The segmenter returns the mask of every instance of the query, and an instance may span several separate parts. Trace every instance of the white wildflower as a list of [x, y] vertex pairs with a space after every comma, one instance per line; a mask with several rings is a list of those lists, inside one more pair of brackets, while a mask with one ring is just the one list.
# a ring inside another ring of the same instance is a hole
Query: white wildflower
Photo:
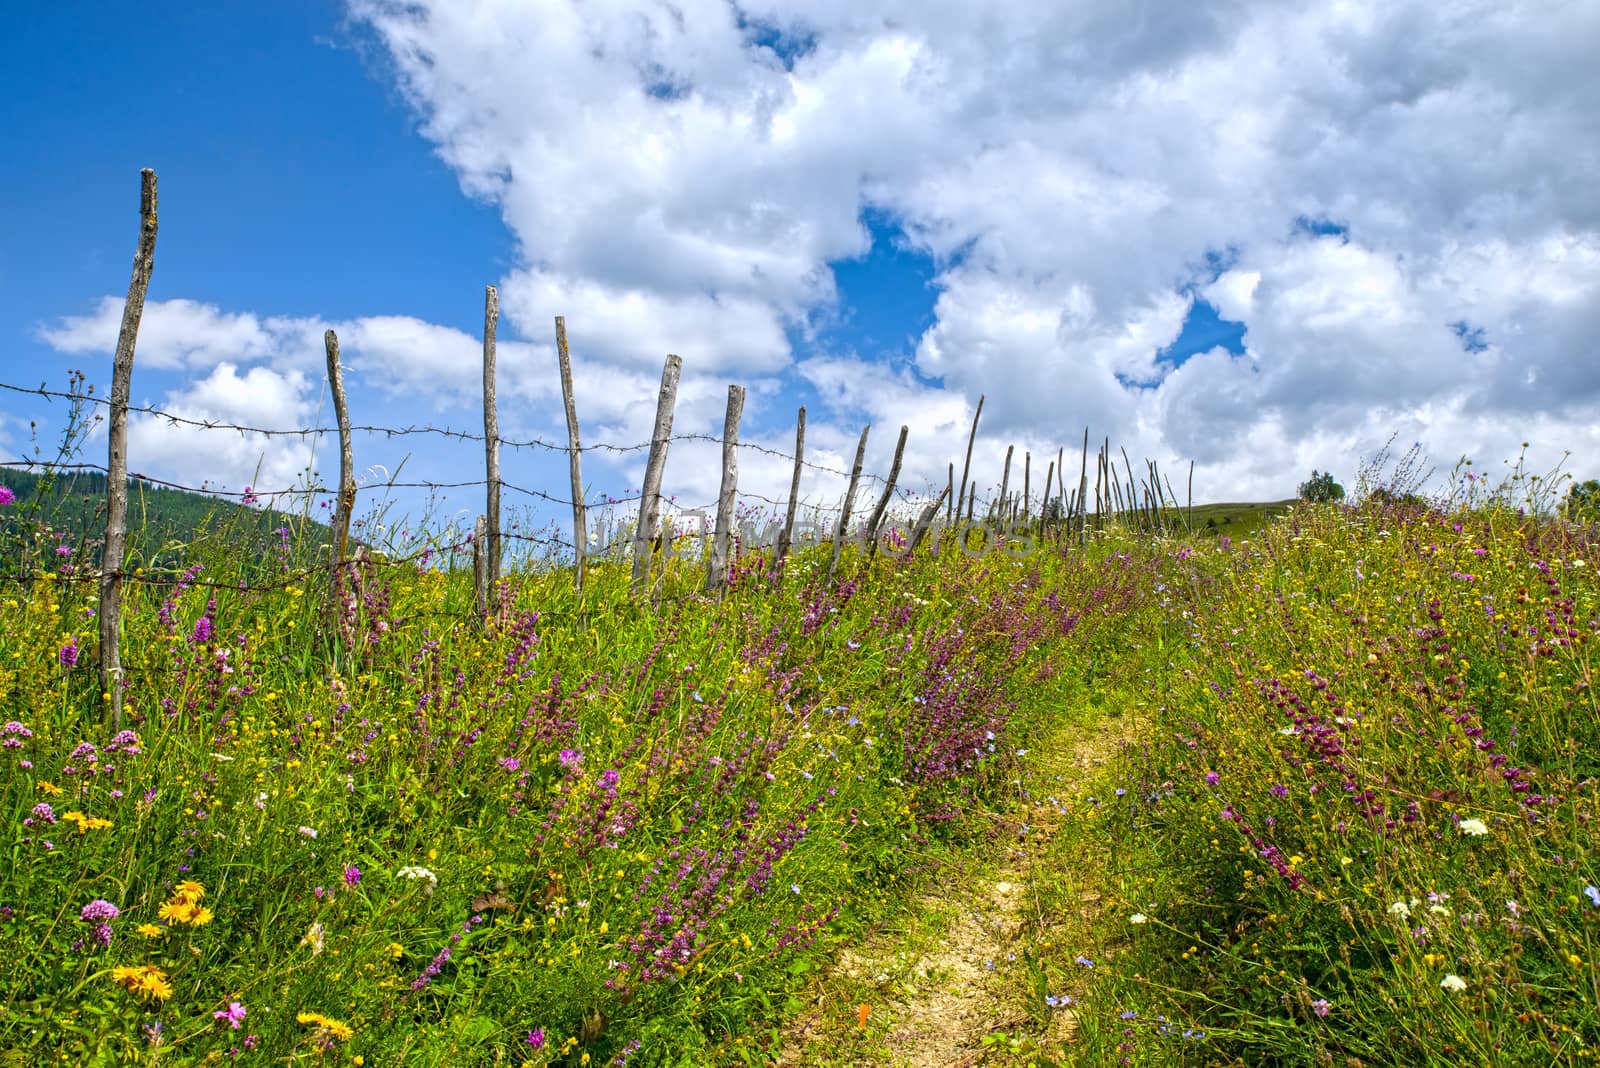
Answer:
[[1442, 989], [1453, 992], [1459, 992], [1466, 989], [1467, 983], [1459, 976], [1452, 973], [1444, 977], [1439, 984]]
[[1488, 829], [1484, 821], [1474, 818], [1459, 820], [1458, 827], [1460, 832], [1470, 836], [1483, 836], [1488, 833]]

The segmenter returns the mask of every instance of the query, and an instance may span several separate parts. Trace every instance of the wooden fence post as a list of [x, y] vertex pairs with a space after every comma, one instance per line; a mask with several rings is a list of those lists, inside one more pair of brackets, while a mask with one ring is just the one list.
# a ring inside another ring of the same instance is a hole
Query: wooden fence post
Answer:
[[669, 354], [664, 365], [652, 442], [641, 492], [639, 518], [634, 531], [632, 583], [636, 595], [646, 591], [651, 571], [652, 546], [660, 505], [660, 488], [670, 441], [676, 396], [682, 361], [677, 355]]
[[1007, 511], [1009, 500], [1009, 477], [1014, 450], [1014, 444], [1007, 448], [997, 506], [995, 512], [995, 517], [998, 523], [1004, 526], [1008, 523]]
[[911, 533], [905, 555], [909, 557], [924, 539], [940, 506], [951, 496], [951, 486], [947, 485], [935, 500], [923, 508], [919, 515]]
[[575, 560], [575, 584], [580, 600], [583, 591], [588, 540], [586, 518], [586, 507], [581, 472], [581, 451], [579, 427], [573, 390], [570, 358], [563, 316], [555, 316], [555, 323], [559, 367], [569, 438], [570, 473], [572, 497]]
[[970, 433], [964, 461], [960, 487], [956, 500], [957, 515], [958, 519], [962, 500], [965, 496], [972, 452], [985, 398], [981, 395], [976, 409]]
[[1194, 468], [1194, 461], [1191, 460], [1188, 477], [1187, 504], [1187, 525], [1191, 535], [1194, 530], [1192, 508], [1192, 487]]
[[955, 501], [954, 497], [955, 487], [953, 461], [948, 466], [947, 484], [946, 491], [943, 496], [946, 500], [946, 524], [951, 525]]
[[781, 566], [789, 553], [792, 542], [792, 531], [797, 509], [798, 497], [802, 475], [806, 418], [806, 409], [801, 405], [798, 410], [794, 464], [790, 491], [787, 505], [785, 523], [778, 541], [775, 553], [775, 576], [781, 574]]
[[1083, 542], [1087, 528], [1087, 460], [1088, 426], [1085, 427], [1080, 468], [1080, 481], [1077, 492], [1077, 499], [1078, 531], [1080, 546]]
[[110, 719], [117, 728], [122, 727], [124, 680], [120, 656], [120, 614], [126, 530], [127, 488], [127, 419], [131, 390], [131, 376], [139, 325], [153, 267], [153, 258], [158, 226], [157, 176], [151, 168], [141, 170], [140, 230], [114, 357], [108, 429], [107, 514], [99, 587], [100, 672], [102, 691], [109, 703]]
[[715, 528], [708, 558], [706, 587], [708, 592], [718, 591], [727, 584], [737, 483], [737, 451], [740, 419], [745, 398], [745, 389], [736, 385], [729, 385], [723, 438], [722, 471]]
[[473, 540], [473, 577], [476, 611], [480, 620], [486, 620], [488, 615], [487, 550], [485, 543], [487, 528], [487, 517], [480, 514], [475, 521]]
[[487, 532], [485, 577], [489, 610], [498, 612], [500, 605], [501, 546], [499, 444], [497, 405], [496, 340], [499, 309], [496, 286], [488, 285], [485, 289], [485, 313], [483, 347], [483, 410], [486, 459], [486, 522]]
[[861, 433], [847, 491], [844, 500], [834, 539], [831, 558], [825, 582], [831, 584], [841, 555], [843, 543], [847, 530], [853, 501], [864, 462], [864, 455], [870, 429], [870, 423]]
[[345, 578], [350, 526], [355, 502], [353, 455], [347, 399], [343, 384], [338, 341], [335, 331], [329, 328], [324, 335], [328, 379], [334, 407], [340, 446], [340, 478], [332, 529], [332, 566], [325, 607], [326, 630], [325, 638], [331, 641], [336, 635]]
[[892, 497], [902, 465], [903, 454], [908, 434], [908, 426], [902, 425], [900, 431], [889, 475], [885, 487], [868, 525], [869, 536], [872, 540], [869, 552], [869, 558], [877, 554], [881, 522]]
[[1022, 497], [1020, 511], [1020, 517], [1025, 523], [1029, 517], [1031, 509], [1031, 451], [1025, 450], [1024, 459], [1024, 476]]

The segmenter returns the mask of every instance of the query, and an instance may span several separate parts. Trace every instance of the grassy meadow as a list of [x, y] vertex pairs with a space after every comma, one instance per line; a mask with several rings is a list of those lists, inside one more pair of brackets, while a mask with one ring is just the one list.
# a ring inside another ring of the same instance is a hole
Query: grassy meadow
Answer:
[[[518, 570], [489, 626], [473, 619], [470, 576], [435, 566], [446, 554], [366, 566], [341, 589], [334, 610], [291, 532], [248, 553], [221, 535], [192, 542], [183, 567], [148, 571], [128, 586], [122, 651], [130, 686], [120, 728], [112, 724], [94, 671], [95, 594], [48, 528], [12, 528], [0, 590], [0, 810], [9, 832], [0, 883], [0, 1064], [749, 1065], [774, 1063], [786, 1027], [834, 960], [1015, 836], [1029, 812], [1053, 812], [1013, 954], [997, 966], [1015, 1001], [1007, 1033], [984, 1045], [992, 1064], [1546, 1065], [1587, 1063], [1600, 1040], [1599, 873], [1590, 853], [1600, 742], [1589, 655], [1600, 606], [1596, 547], [1585, 532], [1489, 500], [1445, 511], [1411, 504], [1287, 508], [1258, 533], [1163, 540], [1112, 531], [1019, 553], [846, 557], [831, 589], [816, 550], [796, 558], [776, 584], [758, 553], [741, 558], [724, 598], [704, 599], [701, 568], [672, 563], [654, 611], [632, 605], [622, 565], [596, 564], [581, 604], [562, 569]], [[1091, 779], [1054, 787], [1033, 768], [1116, 716], [1128, 741]], [[870, 1004], [839, 1006], [842, 1033], [867, 1041], [886, 1021]], [[836, 1063], [876, 1063], [844, 1043]]]

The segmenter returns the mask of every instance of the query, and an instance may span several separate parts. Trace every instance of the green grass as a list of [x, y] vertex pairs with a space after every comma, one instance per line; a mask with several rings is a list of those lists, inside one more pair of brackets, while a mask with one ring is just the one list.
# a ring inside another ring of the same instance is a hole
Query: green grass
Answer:
[[94, 672], [94, 588], [33, 536], [0, 591], [0, 693], [7, 694], [0, 799], [9, 832], [0, 884], [0, 1044], [30, 1064], [205, 1063], [208, 1059], [381, 1064], [739, 1064], [769, 1060], [791, 999], [838, 949], [894, 917], [951, 852], [979, 848], [1022, 750], [1047, 731], [1058, 698], [1108, 657], [1161, 562], [1096, 550], [879, 562], [864, 569], [848, 555], [836, 590], [819, 587], [815, 559], [798, 561], [776, 593], [759, 571], [743, 572], [721, 602], [700, 597], [701, 569], [674, 563], [657, 612], [632, 605], [624, 568], [600, 563], [580, 604], [566, 572], [549, 568], [512, 576], [502, 617], [486, 629], [472, 620], [469, 577], [396, 563], [353, 575], [331, 624], [323, 611], [327, 591], [294, 570], [307, 561], [291, 552], [279, 582], [240, 591], [239, 577], [259, 570], [225, 538], [201, 540], [179, 586], [129, 583], [123, 631], [129, 683], [124, 735], [112, 729]]
[[[1214, 503], [1194, 506], [1191, 520], [1196, 533], [1235, 538], [1248, 536], [1263, 529], [1274, 519], [1285, 514], [1300, 502], [1292, 499], [1275, 502], [1257, 503]], [[1187, 519], [1187, 509], [1181, 516]]]
[[[1584, 532], [1479, 498], [1471, 509], [1293, 507], [1251, 533], [1183, 542], [1096, 533], [1086, 547], [1041, 545], [1031, 554], [844, 561], [838, 589], [821, 588], [816, 558], [800, 558], [776, 589], [750, 557], [722, 600], [704, 599], [700, 568], [673, 563], [655, 611], [631, 604], [624, 567], [600, 562], [581, 602], [559, 568], [515, 573], [499, 620], [475, 623], [467, 576], [402, 562], [370, 566], [327, 618], [325, 589], [295, 571], [316, 555], [292, 546], [264, 589], [261, 566], [224, 534], [191, 542], [187, 586], [130, 584], [124, 633], [131, 688], [120, 740], [95, 680], [95, 593], [41, 534], [17, 530], [0, 582], [0, 805], [9, 833], [0, 881], [0, 1064], [185, 1064], [233, 1060], [341, 1064], [769, 1064], [808, 995], [868, 996], [835, 962], [893, 930], [933, 930], [912, 907], [995, 857], [994, 828], [1040, 810], [1020, 749], [1058, 762], [1110, 723], [1133, 741], [1049, 797], [1050, 847], [1031, 862], [1020, 962], [1002, 973], [1018, 1023], [991, 1037], [994, 1064], [1579, 1065], [1600, 1045], [1600, 888], [1590, 829], [1600, 807], [1600, 728], [1590, 651], [1600, 622], [1600, 551]], [[839, 1017], [863, 1064], [889, 1056], [893, 1015], [883, 1005], [865, 1028]]]

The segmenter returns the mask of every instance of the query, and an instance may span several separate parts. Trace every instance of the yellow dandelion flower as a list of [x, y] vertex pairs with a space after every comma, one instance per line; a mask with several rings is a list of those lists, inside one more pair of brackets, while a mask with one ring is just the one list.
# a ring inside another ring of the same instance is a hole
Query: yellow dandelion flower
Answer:
[[159, 918], [170, 923], [186, 923], [188, 914], [191, 907], [188, 902], [180, 900], [173, 900], [164, 903], [158, 911]]
[[193, 902], [197, 902], [203, 899], [206, 893], [204, 886], [197, 881], [187, 880], [177, 884], [173, 892], [175, 897], [180, 897]]
[[161, 937], [166, 933], [166, 929], [160, 926], [148, 923], [142, 923], [137, 928], [137, 932], [150, 939]]
[[214, 917], [213, 910], [208, 907], [200, 907], [194, 913], [189, 922], [191, 926], [198, 927], [204, 926], [210, 923]]

